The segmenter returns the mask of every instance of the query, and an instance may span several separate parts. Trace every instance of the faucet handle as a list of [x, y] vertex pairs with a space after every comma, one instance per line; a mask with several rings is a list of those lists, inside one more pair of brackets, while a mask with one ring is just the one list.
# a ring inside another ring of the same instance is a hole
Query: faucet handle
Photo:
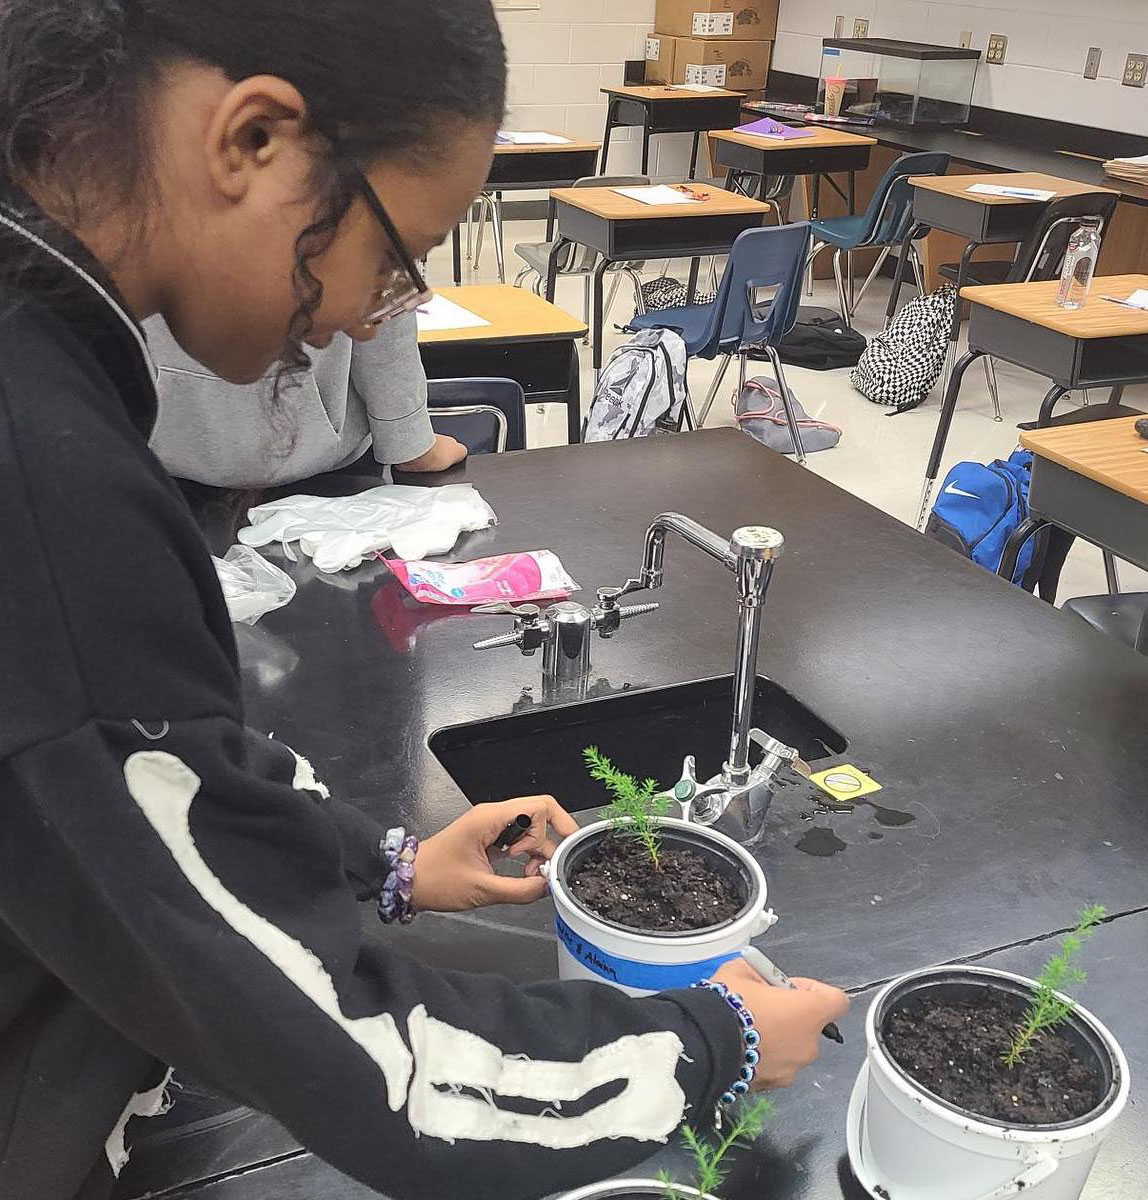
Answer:
[[673, 800], [680, 805], [682, 819], [706, 824], [715, 814], [711, 813], [712, 806], [706, 803], [711, 797], [721, 795], [728, 791], [724, 783], [700, 785], [696, 777], [696, 761], [693, 755], [684, 758], [681, 778], [668, 793]]
[[801, 758], [797, 750], [781, 742], [759, 728], [752, 728], [749, 733], [749, 739], [763, 751], [763, 760], [758, 769], [764, 768], [770, 775], [775, 775], [783, 766], [787, 766], [802, 778], [808, 779], [812, 773], [810, 766]]
[[658, 603], [650, 603], [624, 606], [618, 605], [618, 600], [629, 590], [638, 590], [627, 585], [621, 588], [613, 587], [602, 587], [597, 590], [598, 606], [593, 612], [593, 626], [603, 639], [608, 639], [617, 632], [622, 621], [647, 614], [660, 608]]
[[[542, 645], [549, 630], [548, 623], [542, 619], [540, 607], [534, 604], [524, 604], [515, 609], [509, 605], [504, 606], [514, 612], [515, 618], [514, 632], [486, 639], [472, 644], [477, 651], [517, 645], [524, 656], [533, 656]], [[482, 607], [488, 611], [501, 611], [496, 605]]]

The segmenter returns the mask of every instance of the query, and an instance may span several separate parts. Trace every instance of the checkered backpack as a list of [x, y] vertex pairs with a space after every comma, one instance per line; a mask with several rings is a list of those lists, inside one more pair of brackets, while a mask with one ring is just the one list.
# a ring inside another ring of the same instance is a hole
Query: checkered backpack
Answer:
[[947, 285], [933, 293], [919, 296], [904, 306], [883, 332], [872, 338], [850, 377], [853, 387], [872, 402], [893, 407], [898, 413], [917, 407], [926, 399], [942, 373], [947, 352], [956, 300], [956, 289]]

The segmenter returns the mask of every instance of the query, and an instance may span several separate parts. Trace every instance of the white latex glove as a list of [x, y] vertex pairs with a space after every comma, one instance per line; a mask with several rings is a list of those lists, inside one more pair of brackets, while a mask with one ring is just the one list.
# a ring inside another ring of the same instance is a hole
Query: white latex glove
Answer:
[[350, 497], [331, 498], [296, 495], [249, 510], [250, 525], [237, 534], [241, 544], [258, 547], [278, 542], [298, 541], [302, 552], [312, 558], [318, 570], [331, 573], [354, 567], [378, 551], [392, 549], [398, 558], [417, 559], [450, 551], [461, 533], [482, 529], [498, 522], [495, 513], [470, 483], [431, 488], [384, 485]]

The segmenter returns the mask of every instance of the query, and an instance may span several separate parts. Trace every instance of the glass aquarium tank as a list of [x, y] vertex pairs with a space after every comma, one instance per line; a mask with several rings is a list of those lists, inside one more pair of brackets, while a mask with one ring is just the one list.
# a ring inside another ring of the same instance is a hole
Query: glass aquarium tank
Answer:
[[982, 54], [976, 50], [883, 39], [824, 39], [817, 108], [826, 115], [870, 119], [882, 124], [931, 127], [962, 125], [968, 120], [977, 68]]

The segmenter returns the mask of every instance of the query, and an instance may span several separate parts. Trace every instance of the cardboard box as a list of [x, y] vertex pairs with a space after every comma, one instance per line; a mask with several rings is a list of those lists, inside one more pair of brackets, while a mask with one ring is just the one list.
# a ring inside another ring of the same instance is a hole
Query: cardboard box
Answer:
[[746, 92], [765, 88], [771, 57], [772, 43], [767, 41], [712, 40], [679, 38], [676, 45], [673, 82], [706, 84]]
[[646, 84], [667, 84], [673, 82], [677, 37], [661, 34], [652, 34], [647, 37], [645, 54], [646, 66]]
[[656, 28], [658, 32], [686, 38], [715, 38], [739, 40], [774, 40], [777, 30], [779, 0], [657, 0], [656, 13]]

